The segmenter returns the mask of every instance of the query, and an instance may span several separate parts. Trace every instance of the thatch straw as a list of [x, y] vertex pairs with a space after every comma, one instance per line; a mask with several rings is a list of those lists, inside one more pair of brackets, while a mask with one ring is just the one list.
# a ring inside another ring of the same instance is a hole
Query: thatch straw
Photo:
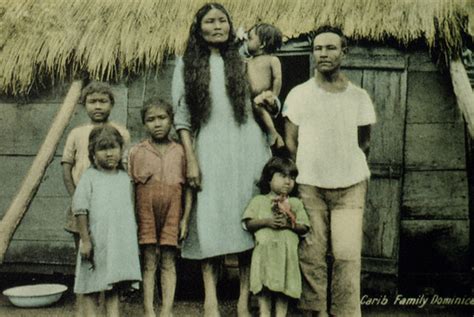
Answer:
[[[183, 51], [192, 18], [197, 9], [208, 1], [202, 0], [0, 0], [0, 93], [7, 94], [27, 93], [32, 86], [39, 85], [46, 81], [59, 81], [85, 70], [94, 78], [105, 80], [117, 80], [129, 74], [139, 73], [146, 69], [157, 69], [166, 57]], [[249, 27], [257, 21], [263, 21], [277, 25], [288, 39], [306, 33], [324, 24], [339, 25], [350, 38], [382, 42], [389, 38], [394, 39], [404, 46], [421, 39], [430, 48], [439, 49], [447, 57], [459, 51], [462, 46], [462, 32], [473, 35], [472, 0], [271, 0], [221, 0], [231, 13], [236, 26]]]

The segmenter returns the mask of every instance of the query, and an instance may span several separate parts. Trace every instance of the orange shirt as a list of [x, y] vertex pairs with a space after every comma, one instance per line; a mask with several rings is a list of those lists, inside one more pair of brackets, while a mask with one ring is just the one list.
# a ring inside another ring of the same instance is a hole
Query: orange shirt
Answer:
[[129, 173], [134, 182], [144, 184], [151, 180], [164, 184], [172, 185], [183, 184], [185, 183], [185, 157], [183, 147], [178, 143], [171, 141], [171, 143], [164, 153], [159, 153], [148, 138], [132, 147], [129, 153], [128, 166]]

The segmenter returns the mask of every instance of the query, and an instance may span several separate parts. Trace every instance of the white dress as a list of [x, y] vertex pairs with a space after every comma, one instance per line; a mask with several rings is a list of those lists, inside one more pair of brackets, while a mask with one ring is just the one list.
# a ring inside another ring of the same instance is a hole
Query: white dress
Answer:
[[[91, 167], [83, 173], [73, 197], [73, 211], [76, 215], [80, 210], [88, 210], [89, 229], [93, 247], [93, 255], [94, 267], [89, 260], [83, 260], [79, 253], [77, 258], [74, 288], [75, 293], [91, 293], [112, 289], [113, 284], [120, 282], [136, 282], [141, 280], [137, 234], [137, 227], [134, 212], [132, 197], [132, 185], [127, 173], [121, 170], [114, 174], [107, 173]], [[133, 286], [137, 286], [137, 282]]]
[[[182, 257], [192, 259], [202, 259], [227, 254], [236, 253], [251, 249], [254, 245], [252, 236], [242, 228], [241, 219], [247, 203], [258, 191], [256, 185], [264, 165], [271, 155], [263, 130], [257, 125], [252, 113], [250, 99], [248, 103], [247, 121], [239, 126], [235, 120], [232, 106], [226, 92], [225, 83], [224, 62], [219, 54], [210, 54], [210, 83], [211, 113], [208, 122], [203, 125], [195, 136], [195, 151], [197, 155], [202, 177], [202, 190], [198, 192], [196, 201], [190, 219], [189, 234], [182, 247]], [[184, 129], [191, 130], [189, 110], [185, 101], [183, 73], [184, 65], [183, 60], [178, 58], [173, 80], [173, 101], [175, 109], [175, 126], [177, 130]]]

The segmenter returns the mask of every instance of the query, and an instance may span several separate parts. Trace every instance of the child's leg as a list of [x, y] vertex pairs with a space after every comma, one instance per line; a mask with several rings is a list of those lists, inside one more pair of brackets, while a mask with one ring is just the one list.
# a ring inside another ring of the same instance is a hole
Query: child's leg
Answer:
[[220, 315], [218, 307], [218, 303], [216, 291], [218, 262], [216, 258], [211, 258], [207, 259], [202, 259], [202, 271], [204, 286], [205, 295], [204, 308], [204, 317], [219, 317]]
[[145, 316], [150, 317], [155, 317], [154, 302], [155, 277], [157, 264], [157, 250], [155, 244], [151, 244], [147, 245], [144, 245], [143, 250], [144, 261], [143, 278], [144, 309]]
[[118, 317], [119, 315], [119, 303], [118, 292], [114, 287], [112, 290], [108, 291], [105, 292], [105, 303], [106, 313], [107, 317]]
[[237, 306], [237, 312], [239, 317], [244, 317], [251, 316], [249, 309], [250, 285], [250, 266], [251, 252], [244, 252], [240, 254], [238, 260], [239, 264], [240, 292], [238, 301]]
[[[85, 306], [84, 299], [84, 295], [82, 294], [75, 294], [75, 298], [76, 314], [77, 317], [81, 317], [85, 315], [85, 309], [84, 311]], [[79, 253], [79, 250], [80, 236], [78, 232], [71, 232], [72, 235], [74, 240], [76, 254]]]
[[162, 294], [162, 309], [159, 317], [168, 317], [172, 316], [172, 309], [174, 301], [175, 292], [176, 284], [176, 249], [173, 247], [161, 247], [161, 262], [160, 271]]
[[76, 304], [79, 304], [79, 306], [82, 306], [80, 310], [82, 311], [81, 317], [84, 316], [89, 316], [93, 317], [97, 316], [96, 304], [97, 298], [98, 293], [93, 293], [89, 294], [79, 294], [81, 299], [81, 302]]
[[262, 290], [258, 295], [259, 312], [259, 316], [262, 317], [270, 317], [271, 315], [271, 293], [266, 290]]
[[286, 317], [287, 315], [288, 302], [288, 298], [284, 295], [280, 294], [276, 296], [275, 311], [275, 313], [276, 317]]

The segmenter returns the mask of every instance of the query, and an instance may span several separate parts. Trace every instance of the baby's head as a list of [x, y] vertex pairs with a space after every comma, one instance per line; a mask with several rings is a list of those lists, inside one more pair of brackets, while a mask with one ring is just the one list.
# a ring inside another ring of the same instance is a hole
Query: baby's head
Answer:
[[89, 159], [93, 167], [97, 169], [123, 169], [121, 160], [122, 156], [122, 151], [124, 142], [123, 138], [117, 129], [108, 124], [104, 124], [93, 128], [89, 136], [89, 143], [88, 147], [89, 155]]
[[142, 123], [144, 124], [146, 130], [153, 140], [157, 142], [168, 140], [168, 136], [172, 126], [173, 120], [173, 109], [170, 103], [162, 99], [158, 98], [151, 98], [145, 102], [141, 112]]
[[84, 106], [88, 115], [92, 122], [99, 123], [105, 122], [107, 121], [115, 101], [113, 93], [111, 88], [108, 84], [101, 82], [93, 81], [86, 86], [82, 91], [80, 101]]
[[271, 158], [264, 167], [259, 181], [257, 185], [260, 188], [261, 194], [266, 194], [273, 192], [276, 194], [285, 194], [290, 195], [294, 193], [295, 187], [295, 180], [298, 174], [298, 171], [295, 163], [289, 158], [276, 156]]
[[280, 30], [274, 26], [269, 24], [264, 23], [260, 23], [255, 25], [249, 30], [247, 47], [249, 54], [253, 55], [261, 49], [265, 54], [271, 54], [277, 51], [281, 47], [282, 43], [282, 34]]

